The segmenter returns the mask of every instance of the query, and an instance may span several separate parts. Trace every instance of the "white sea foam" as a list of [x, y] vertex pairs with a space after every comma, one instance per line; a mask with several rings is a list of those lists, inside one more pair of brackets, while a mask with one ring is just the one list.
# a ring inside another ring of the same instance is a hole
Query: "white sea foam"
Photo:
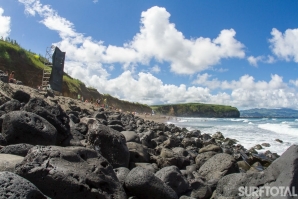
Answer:
[[[214, 118], [179, 118], [182, 120], [187, 120], [187, 122], [182, 122], [174, 121], [173, 123], [179, 126], [187, 127], [188, 130], [192, 130], [197, 129], [204, 133], [213, 134], [218, 131], [222, 132], [224, 136], [238, 140], [241, 145], [248, 149], [256, 145], [257, 144], [268, 143], [272, 146], [268, 147], [264, 147], [260, 152], [263, 152], [267, 150], [281, 154], [290, 146], [293, 144], [298, 144], [298, 127], [297, 123], [298, 119], [289, 119], [285, 120], [280, 118], [274, 120], [266, 118], [262, 118], [256, 119], [255, 118], [243, 119], [239, 118], [235, 119], [226, 118], [214, 120]], [[275, 139], [279, 139], [283, 140], [283, 143], [276, 142]]]
[[284, 121], [280, 123], [284, 124], [294, 124], [296, 122]]
[[275, 124], [269, 123], [263, 124], [259, 124], [258, 127], [263, 129], [275, 132], [279, 134], [286, 134], [296, 136], [298, 136], [298, 129], [292, 128], [291, 127], [291, 126], [287, 124], [289, 123], [283, 123], [283, 122], [280, 124]]
[[230, 119], [231, 121], [242, 122], [248, 120], [246, 119]]

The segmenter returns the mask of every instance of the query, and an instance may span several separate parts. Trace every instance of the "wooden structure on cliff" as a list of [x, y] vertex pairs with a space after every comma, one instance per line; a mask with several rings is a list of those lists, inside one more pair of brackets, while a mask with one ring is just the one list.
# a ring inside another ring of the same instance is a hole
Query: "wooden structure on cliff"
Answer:
[[[46, 54], [45, 58], [49, 61], [48, 63], [44, 63], [45, 67], [44, 66], [42, 81], [41, 90], [44, 91], [52, 90], [55, 94], [59, 94], [59, 96], [62, 92], [63, 78], [64, 63], [65, 57], [65, 52], [62, 52], [59, 48], [52, 45], [51, 47], [47, 47], [46, 52]], [[52, 62], [50, 62], [50, 59], [52, 59]]]
[[[41, 88], [42, 91], [45, 92], [48, 90], [49, 86], [49, 81], [51, 73], [52, 70], [46, 67], [48, 67], [52, 68], [52, 63], [50, 62], [45, 62], [44, 65], [45, 66], [43, 72]], [[46, 53], [45, 58], [49, 61], [50, 61], [50, 60], [52, 56], [52, 52], [53, 46], [49, 47], [46, 48]]]

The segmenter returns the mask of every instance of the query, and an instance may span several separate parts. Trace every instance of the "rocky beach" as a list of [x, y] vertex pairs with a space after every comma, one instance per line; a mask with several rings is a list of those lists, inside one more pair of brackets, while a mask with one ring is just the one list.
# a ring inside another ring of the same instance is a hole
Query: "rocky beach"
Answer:
[[[269, 151], [262, 154], [253, 149], [246, 149], [232, 138], [224, 137], [220, 131], [212, 134], [205, 134], [198, 130], [189, 131], [171, 124], [166, 124], [167, 117], [158, 115], [141, 115], [103, 108], [71, 98], [46, 94], [41, 94], [38, 90], [25, 86], [0, 82], [0, 111], [1, 115], [0, 154], [0, 198], [25, 198], [40, 199], [44, 198], [71, 199], [92, 198], [105, 199], [190, 199], [195, 198], [199, 199], [278, 198], [297, 198], [298, 190], [298, 145], [293, 145], [280, 156]], [[271, 189], [285, 188], [277, 196]], [[249, 190], [245, 188], [255, 188]]]

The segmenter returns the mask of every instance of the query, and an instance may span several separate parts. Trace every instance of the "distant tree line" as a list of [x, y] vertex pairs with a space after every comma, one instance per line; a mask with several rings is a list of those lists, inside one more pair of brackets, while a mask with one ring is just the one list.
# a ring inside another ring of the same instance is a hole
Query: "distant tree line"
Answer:
[[12, 44], [20, 47], [20, 46], [17, 42], [16, 40], [9, 38], [11, 37], [7, 37], [6, 36], [5, 41], [1, 35], [1, 40]]

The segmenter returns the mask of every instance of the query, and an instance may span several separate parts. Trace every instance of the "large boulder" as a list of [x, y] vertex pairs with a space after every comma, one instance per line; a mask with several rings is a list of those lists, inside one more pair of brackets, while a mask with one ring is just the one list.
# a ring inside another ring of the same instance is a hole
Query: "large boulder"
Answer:
[[150, 158], [147, 148], [141, 144], [133, 142], [126, 142], [127, 146], [130, 153], [130, 162], [149, 162]]
[[0, 185], [1, 183], [0, 190], [0, 198], [7, 198], [12, 199], [16, 198], [23, 199], [47, 199], [48, 197], [43, 194], [36, 186], [27, 180], [13, 173], [9, 172], [5, 171], [7, 172], [0, 172]]
[[16, 166], [16, 173], [33, 183], [45, 194], [53, 198], [62, 199], [66, 197], [74, 199], [88, 198], [92, 199], [93, 198], [120, 198], [118, 199], [126, 198], [126, 195], [111, 166], [105, 158], [94, 150], [88, 149], [81, 147], [70, 147], [48, 146], [36, 146], [30, 150], [22, 163]]
[[137, 198], [144, 199], [178, 199], [178, 197], [174, 190], [157, 177], [151, 172], [145, 169], [140, 167], [136, 167], [130, 171], [125, 180], [125, 185], [126, 189], [130, 192], [130, 194], [137, 197]]
[[198, 154], [196, 158], [195, 159], [195, 163], [196, 161], [197, 168], [199, 168], [209, 159], [213, 156], [217, 154], [218, 153], [213, 151], [210, 151], [206, 152]]
[[89, 125], [89, 130], [86, 136], [86, 138], [87, 142], [93, 146], [99, 152], [105, 157], [114, 168], [121, 167], [128, 167], [130, 155], [127, 147], [126, 142], [124, 135], [113, 129], [107, 126], [101, 124], [97, 121], [96, 121], [91, 125]]
[[155, 176], [162, 180], [163, 182], [169, 186], [175, 191], [178, 196], [185, 192], [189, 187], [188, 181], [187, 180], [182, 174], [179, 169], [175, 166], [169, 166], [163, 168], [157, 172], [156, 172]]
[[57, 136], [57, 144], [60, 145], [69, 135], [70, 128], [69, 123], [69, 118], [68, 116], [62, 109], [58, 104], [50, 105], [47, 102], [40, 98], [31, 98], [28, 103], [24, 106], [24, 110], [28, 112], [32, 112], [44, 118], [56, 128], [58, 133]]
[[[241, 173], [228, 175], [219, 180], [216, 190], [216, 197], [219, 198], [228, 197], [232, 197], [236, 199], [240, 199], [242, 195], [251, 194], [250, 189], [256, 188], [255, 196], [259, 196], [261, 198], [292, 198], [289, 196], [281, 197], [281, 195], [284, 195], [288, 188], [288, 195], [297, 194], [298, 190], [297, 184], [298, 184], [298, 145], [294, 145], [290, 147], [286, 151], [265, 170], [261, 172], [245, 173]], [[269, 194], [273, 193], [275, 195], [277, 192], [276, 188], [279, 191], [278, 196], [273, 196]], [[246, 186], [248, 189], [244, 190]], [[278, 188], [284, 188], [282, 190]], [[263, 191], [263, 193], [260, 192]]]
[[57, 132], [55, 128], [48, 121], [36, 114], [24, 111], [13, 111], [2, 116], [3, 120], [2, 127], [2, 136], [4, 137], [8, 144], [28, 143], [34, 145], [55, 145], [57, 138]]
[[238, 166], [234, 157], [228, 154], [224, 153], [220, 153], [213, 156], [209, 159], [202, 165], [198, 171], [199, 175], [204, 177], [208, 181], [210, 180], [217, 181], [226, 175], [239, 172], [239, 170]]
[[21, 105], [20, 101], [13, 99], [5, 103], [0, 106], [0, 110], [5, 112], [6, 113], [13, 111], [20, 110], [21, 106]]

